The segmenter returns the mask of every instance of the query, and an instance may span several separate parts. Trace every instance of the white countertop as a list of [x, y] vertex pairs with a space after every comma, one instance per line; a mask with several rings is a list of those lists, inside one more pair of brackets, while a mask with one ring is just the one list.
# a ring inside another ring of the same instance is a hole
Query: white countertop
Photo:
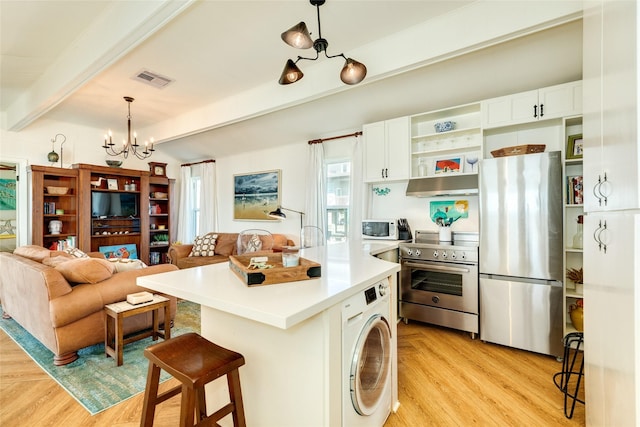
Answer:
[[321, 264], [321, 278], [280, 284], [248, 287], [232, 272], [228, 262], [140, 277], [136, 280], [138, 285], [153, 290], [198, 303], [202, 305], [283, 329], [287, 329], [315, 315], [347, 298], [370, 285], [399, 271], [399, 264], [388, 262], [371, 256], [397, 247], [399, 242], [395, 241], [356, 241], [300, 250], [300, 256]]

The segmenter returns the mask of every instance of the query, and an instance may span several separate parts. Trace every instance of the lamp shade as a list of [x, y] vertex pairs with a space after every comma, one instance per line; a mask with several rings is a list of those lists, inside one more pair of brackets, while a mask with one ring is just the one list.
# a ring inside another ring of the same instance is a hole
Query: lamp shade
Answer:
[[310, 34], [304, 22], [301, 22], [281, 34], [282, 40], [289, 45], [295, 48], [303, 49], [307, 49], [313, 46], [313, 41], [310, 36]]
[[278, 82], [282, 85], [286, 85], [294, 83], [301, 79], [305, 75], [301, 71], [291, 59], [288, 60], [285, 66]]
[[286, 218], [286, 215], [282, 212], [280, 207], [278, 207], [275, 211], [269, 212], [268, 216], [277, 219], [282, 219]]
[[363, 64], [350, 58], [347, 58], [340, 74], [340, 77], [343, 83], [350, 85], [354, 85], [359, 83], [365, 78], [367, 71], [366, 66]]

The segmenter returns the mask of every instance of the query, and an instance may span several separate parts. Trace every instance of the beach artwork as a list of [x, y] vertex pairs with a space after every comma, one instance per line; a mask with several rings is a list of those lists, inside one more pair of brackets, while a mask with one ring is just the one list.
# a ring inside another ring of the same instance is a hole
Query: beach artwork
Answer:
[[280, 201], [281, 170], [272, 170], [263, 172], [251, 173], [234, 175], [234, 220], [276, 220], [267, 215], [278, 208]]

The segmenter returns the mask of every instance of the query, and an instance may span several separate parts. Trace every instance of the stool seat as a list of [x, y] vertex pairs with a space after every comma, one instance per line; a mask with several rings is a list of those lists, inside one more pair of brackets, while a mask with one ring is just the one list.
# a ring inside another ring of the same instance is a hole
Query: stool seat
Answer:
[[[151, 346], [144, 350], [144, 356], [150, 361], [142, 415], [141, 426], [152, 426], [156, 405], [182, 392], [180, 426], [194, 426], [194, 414], [200, 421], [215, 422], [232, 412], [235, 427], [244, 427], [245, 423], [238, 368], [245, 364], [244, 357], [240, 354], [212, 343], [196, 333], [187, 333]], [[208, 383], [226, 374], [231, 402], [210, 416], [206, 416], [206, 408], [204, 386]], [[160, 369], [164, 370], [182, 383], [178, 386], [158, 396]]]

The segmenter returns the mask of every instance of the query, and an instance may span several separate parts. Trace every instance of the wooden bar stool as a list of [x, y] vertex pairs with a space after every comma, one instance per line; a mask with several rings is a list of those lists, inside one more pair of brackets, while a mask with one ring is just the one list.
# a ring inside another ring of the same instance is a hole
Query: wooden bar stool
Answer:
[[[156, 405], [182, 392], [180, 418], [180, 427], [194, 426], [194, 413], [198, 419], [198, 425], [211, 425], [232, 412], [234, 427], [245, 427], [246, 423], [244, 414], [238, 367], [245, 364], [244, 357], [240, 354], [224, 348], [212, 343], [196, 333], [188, 333], [151, 346], [144, 350], [144, 356], [150, 361], [140, 426], [149, 427], [153, 425]], [[207, 417], [204, 385], [226, 374], [231, 402]], [[159, 379], [161, 368], [167, 372], [182, 383], [158, 396]]]

